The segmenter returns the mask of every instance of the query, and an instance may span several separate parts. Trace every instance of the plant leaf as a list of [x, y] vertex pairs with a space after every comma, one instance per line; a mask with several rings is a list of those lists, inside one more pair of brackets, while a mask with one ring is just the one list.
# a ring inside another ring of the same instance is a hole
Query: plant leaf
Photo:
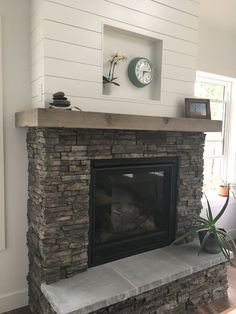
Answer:
[[229, 192], [226, 200], [226, 201], [224, 205], [218, 214], [214, 219], [214, 223], [216, 223], [224, 213], [228, 205], [229, 201], [229, 197], [230, 193]]
[[198, 221], [202, 223], [210, 224], [208, 223], [210, 222], [206, 219], [202, 217], [198, 217], [197, 220]]
[[[226, 237], [220, 233], [218, 234], [217, 235], [218, 243], [219, 243], [221, 250], [221, 251], [227, 260], [230, 264], [231, 266], [235, 266], [231, 260], [230, 253], [230, 247], [229, 242], [226, 241]], [[222, 230], [218, 229], [217, 232]]]
[[227, 242], [230, 247], [230, 249], [235, 255], [236, 253], [236, 246], [234, 241], [232, 237], [226, 232], [220, 229], [218, 229], [219, 234], [225, 237], [226, 241], [228, 238], [228, 242]]
[[231, 189], [231, 191], [235, 199], [236, 199], [236, 195], [233, 189]]
[[109, 82], [108, 78], [104, 76], [103, 77], [103, 81], [105, 82]]
[[227, 243], [225, 239], [225, 237], [219, 236], [220, 237], [216, 237], [218, 238], [218, 242], [220, 246], [221, 250], [221, 251], [225, 257], [228, 262], [229, 262], [231, 266], [235, 266], [234, 265], [231, 260], [230, 256], [230, 252], [227, 247], [228, 244]]
[[209, 227], [208, 226], [203, 228], [203, 225], [201, 229], [200, 227], [197, 231], [197, 232], [204, 231], [211, 231]]
[[116, 82], [112, 81], [111, 83], [117, 86], [120, 86], [120, 84]]
[[198, 230], [198, 228], [194, 227], [196, 228], [193, 228], [187, 232], [180, 236], [174, 241], [170, 244], [173, 245], [179, 242], [189, 236], [197, 232]]
[[231, 258], [230, 253], [231, 253], [233, 248], [232, 247], [231, 243], [228, 241], [227, 240], [224, 236], [220, 235], [222, 236], [219, 236], [224, 246], [224, 249], [227, 250], [230, 260]]
[[207, 211], [207, 216], [209, 221], [213, 222], [213, 217], [209, 201], [205, 193], [204, 194], [205, 198], [206, 198], [208, 210]]

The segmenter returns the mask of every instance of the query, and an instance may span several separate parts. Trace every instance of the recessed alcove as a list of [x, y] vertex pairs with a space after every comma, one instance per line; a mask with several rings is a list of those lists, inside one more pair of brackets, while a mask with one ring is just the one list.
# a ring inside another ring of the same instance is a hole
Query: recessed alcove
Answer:
[[[104, 25], [103, 34], [103, 75], [107, 77], [109, 70], [111, 54], [118, 52], [125, 53], [127, 56], [127, 60], [119, 63], [115, 69], [115, 76], [118, 79], [114, 81], [120, 84], [120, 86], [116, 86], [111, 83], [109, 94], [110, 97], [119, 98], [124, 98], [148, 101], [161, 101], [161, 83], [162, 61], [163, 41], [156, 38], [154, 38], [108, 25]], [[128, 74], [128, 65], [135, 57], [144, 57], [151, 61], [154, 71], [153, 81], [147, 86], [139, 88], [133, 85], [129, 79]], [[102, 91], [103, 95], [107, 95], [103, 85], [103, 89]]]

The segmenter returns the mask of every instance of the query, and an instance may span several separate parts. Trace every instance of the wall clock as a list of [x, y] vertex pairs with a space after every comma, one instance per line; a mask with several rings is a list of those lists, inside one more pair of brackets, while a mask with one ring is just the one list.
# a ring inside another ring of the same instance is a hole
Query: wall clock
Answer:
[[153, 67], [151, 62], [146, 58], [140, 57], [136, 57], [129, 63], [128, 70], [128, 75], [131, 82], [137, 87], [142, 87], [146, 86], [152, 82], [153, 76]]

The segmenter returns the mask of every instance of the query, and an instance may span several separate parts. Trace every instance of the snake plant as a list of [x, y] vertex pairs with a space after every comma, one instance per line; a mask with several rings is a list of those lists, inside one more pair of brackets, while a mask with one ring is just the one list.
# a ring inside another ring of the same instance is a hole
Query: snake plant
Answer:
[[218, 245], [220, 250], [223, 254], [228, 262], [233, 266], [235, 266], [231, 260], [230, 253], [232, 252], [236, 255], [236, 246], [232, 238], [225, 230], [220, 228], [215, 225], [224, 213], [228, 205], [229, 201], [229, 194], [222, 208], [217, 215], [213, 218], [212, 210], [208, 199], [205, 194], [206, 202], [207, 200], [206, 218], [201, 217], [199, 216], [195, 216], [195, 220], [192, 228], [187, 232], [176, 239], [173, 244], [181, 241], [191, 235], [196, 234], [200, 232], [205, 232], [205, 235], [199, 249], [198, 255], [204, 247], [204, 246], [210, 235], [213, 235]]

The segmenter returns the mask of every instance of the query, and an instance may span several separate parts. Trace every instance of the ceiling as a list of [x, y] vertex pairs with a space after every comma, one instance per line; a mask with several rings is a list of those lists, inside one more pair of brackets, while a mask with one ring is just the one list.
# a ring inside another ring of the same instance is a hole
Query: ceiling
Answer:
[[201, 20], [205, 23], [211, 24], [213, 28], [221, 29], [226, 32], [234, 33], [235, 35], [235, 40], [236, 38], [236, 0], [201, 0], [200, 3], [200, 14]]

